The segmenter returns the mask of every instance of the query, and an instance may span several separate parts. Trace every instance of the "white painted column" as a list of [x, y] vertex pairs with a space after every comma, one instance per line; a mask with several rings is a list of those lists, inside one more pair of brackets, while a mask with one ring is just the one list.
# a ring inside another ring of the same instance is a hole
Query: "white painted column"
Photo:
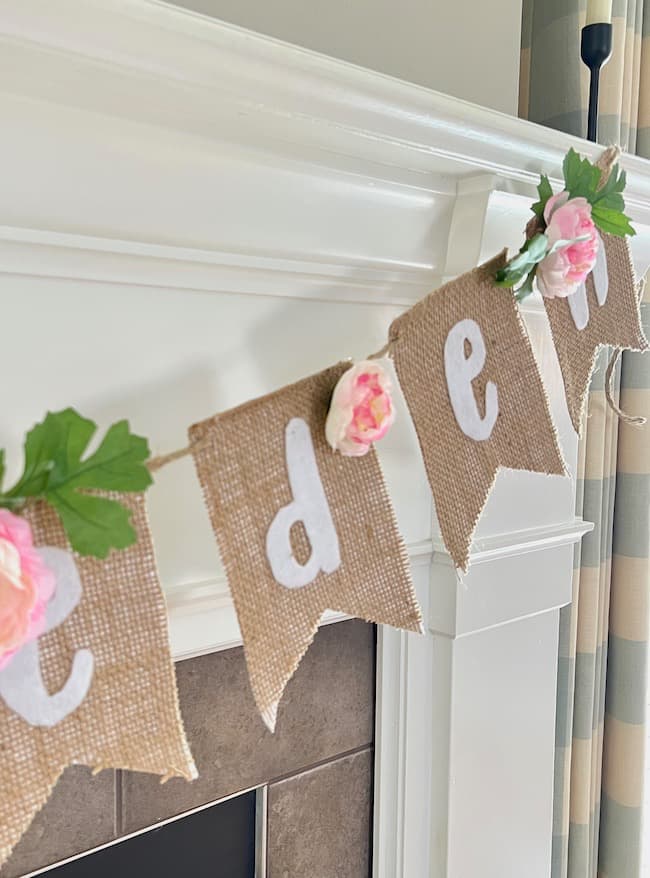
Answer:
[[569, 602], [573, 545], [589, 527], [578, 520], [567, 525], [527, 532], [521, 540], [488, 539], [473, 557], [469, 574], [460, 581], [446, 553], [437, 551], [430, 566], [414, 564], [414, 574], [428, 623], [425, 638], [382, 628], [379, 639], [379, 675], [377, 717], [377, 753], [376, 878], [465, 878], [476, 875], [482, 878], [546, 878], [550, 875], [555, 711], [559, 609]]

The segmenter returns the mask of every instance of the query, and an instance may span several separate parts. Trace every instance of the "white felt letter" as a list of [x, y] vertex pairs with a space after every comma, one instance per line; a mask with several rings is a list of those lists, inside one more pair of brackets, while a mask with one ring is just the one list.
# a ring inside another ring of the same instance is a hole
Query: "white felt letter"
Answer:
[[[286, 462], [293, 501], [278, 511], [267, 532], [266, 551], [273, 575], [277, 582], [288, 588], [300, 588], [312, 582], [321, 570], [326, 573], [334, 572], [341, 564], [339, 542], [317, 466], [308, 424], [302, 418], [292, 418], [287, 425], [285, 433], [285, 446]], [[311, 546], [311, 555], [305, 564], [301, 564], [294, 558], [290, 536], [291, 527], [298, 522], [302, 522]]]
[[[599, 235], [599, 244], [592, 274], [597, 302], [601, 306], [605, 304], [608, 294], [608, 274], [607, 259], [604, 244]], [[568, 302], [572, 318], [577, 330], [582, 331], [589, 323], [589, 309], [586, 286], [583, 281], [575, 292], [568, 297]]]
[[[88, 693], [93, 673], [94, 661], [92, 653], [86, 649], [78, 650], [73, 659], [70, 674], [62, 689], [51, 695], [45, 687], [41, 672], [38, 641], [33, 641], [22, 647], [0, 673], [0, 695], [8, 706], [32, 726], [53, 727], [78, 708]], [[37, 549], [48, 568], [56, 575], [56, 591], [46, 607], [46, 633], [59, 626], [72, 612], [81, 598], [82, 586], [75, 562], [68, 552], [54, 547], [45, 547]]]
[[[449, 395], [453, 411], [460, 428], [468, 437], [478, 441], [489, 440], [498, 415], [498, 394], [496, 385], [491, 381], [487, 383], [485, 393], [485, 414], [482, 418], [475, 399], [472, 382], [482, 371], [486, 357], [486, 348], [479, 325], [473, 319], [464, 319], [455, 324], [450, 331], [445, 342], [444, 353], [445, 372]], [[465, 346], [466, 341], [471, 345], [471, 352], [466, 357]]]
[[589, 319], [589, 310], [586, 287], [583, 281], [578, 287], [575, 292], [568, 296], [568, 303], [573, 321], [577, 330], [581, 331], [588, 325]]

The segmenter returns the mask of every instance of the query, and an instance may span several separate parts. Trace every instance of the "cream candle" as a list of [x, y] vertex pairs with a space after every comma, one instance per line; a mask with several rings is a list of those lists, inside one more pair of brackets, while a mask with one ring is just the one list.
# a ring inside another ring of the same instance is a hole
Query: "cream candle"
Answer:
[[612, 15], [612, 0], [588, 0], [587, 4], [586, 25], [598, 23], [611, 23]]

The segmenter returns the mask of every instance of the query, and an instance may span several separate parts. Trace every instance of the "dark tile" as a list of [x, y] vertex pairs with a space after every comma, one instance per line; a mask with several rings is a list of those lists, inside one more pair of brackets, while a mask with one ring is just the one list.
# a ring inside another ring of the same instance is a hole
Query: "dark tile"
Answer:
[[372, 751], [366, 751], [331, 762], [305, 773], [271, 785], [269, 789], [268, 812], [268, 878], [369, 878], [371, 855], [371, 812], [373, 765]]
[[15, 878], [104, 843], [115, 837], [115, 771], [106, 770], [93, 777], [90, 769], [80, 766], [70, 766], [61, 776], [49, 800], [36, 817], [0, 872], [1, 878]]
[[161, 787], [157, 779], [142, 774], [125, 773], [123, 779], [123, 823], [125, 832], [130, 832], [202, 804], [296, 771], [344, 752], [367, 745], [373, 741], [375, 653], [373, 626], [354, 620], [324, 626], [320, 630], [289, 685], [281, 702], [275, 736], [267, 731], [256, 709], [249, 686], [242, 649], [233, 649], [178, 663], [177, 670], [181, 707], [186, 730], [200, 776], [192, 784], [176, 778]]

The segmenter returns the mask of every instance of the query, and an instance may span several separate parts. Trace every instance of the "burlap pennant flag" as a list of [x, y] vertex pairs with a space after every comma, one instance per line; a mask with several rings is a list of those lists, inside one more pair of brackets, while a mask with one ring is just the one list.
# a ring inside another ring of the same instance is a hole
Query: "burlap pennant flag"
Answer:
[[46, 610], [47, 633], [21, 649], [0, 673], [0, 791], [0, 864], [5, 860], [47, 798], [61, 773], [68, 764], [83, 764], [98, 769], [113, 767], [192, 779], [197, 775], [183, 729], [178, 704], [174, 669], [169, 648], [166, 615], [142, 495], [120, 495], [120, 502], [132, 509], [132, 522], [139, 536], [136, 546], [112, 553], [103, 561], [76, 555], [70, 549], [59, 520], [50, 507], [40, 503], [29, 512], [36, 547], [56, 577], [56, 590]]
[[325, 422], [332, 391], [347, 365], [341, 364], [191, 427], [190, 435], [196, 467], [229, 582], [240, 625], [252, 690], [258, 707], [269, 729], [274, 730], [278, 705], [285, 686], [314, 637], [321, 614], [328, 609], [414, 631], [421, 631], [421, 616], [410, 578], [409, 564], [374, 450], [363, 457], [347, 458], [332, 451], [325, 441]]
[[565, 475], [565, 465], [530, 342], [511, 291], [494, 286], [494, 273], [505, 264], [505, 253], [491, 261], [441, 287], [393, 322], [390, 331], [391, 351], [401, 385], [416, 428], [434, 500], [443, 540], [456, 566], [467, 570], [471, 539], [500, 466], [548, 474]]
[[639, 294], [627, 238], [601, 234], [602, 247], [596, 266], [583, 285], [568, 298], [543, 298], [563, 377], [569, 414], [575, 430], [580, 435], [585, 410], [588, 387], [600, 345], [611, 345], [618, 348], [639, 351], [647, 350], [648, 346], [641, 324]]

